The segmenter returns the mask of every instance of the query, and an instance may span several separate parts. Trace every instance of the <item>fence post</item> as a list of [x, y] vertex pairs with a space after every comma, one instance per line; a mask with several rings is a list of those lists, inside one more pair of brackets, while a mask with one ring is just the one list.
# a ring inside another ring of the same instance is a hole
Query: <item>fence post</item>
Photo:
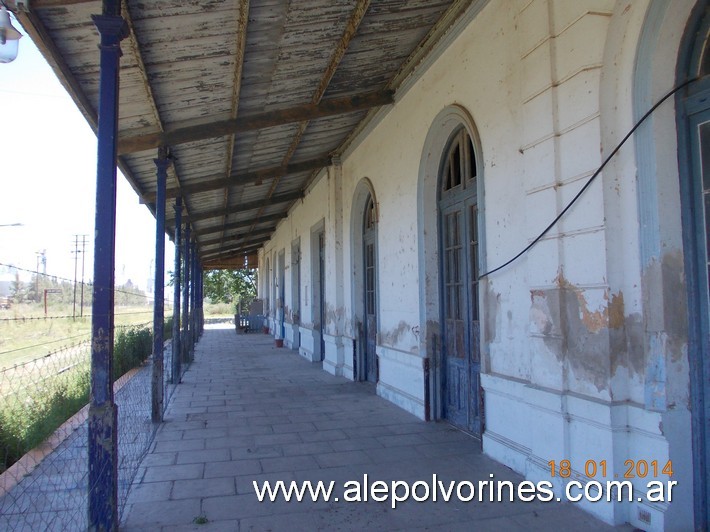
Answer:
[[167, 169], [170, 163], [166, 147], [160, 147], [158, 157], [154, 160], [157, 170], [156, 205], [156, 223], [154, 297], [153, 353], [152, 390], [152, 421], [156, 423], [162, 421], [164, 393], [163, 383], [164, 365], [164, 280], [165, 258], [165, 235], [166, 185]]
[[174, 240], [175, 244], [174, 275], [174, 292], [172, 342], [172, 384], [178, 384], [180, 381], [181, 367], [181, 329], [180, 325], [181, 313], [181, 289], [182, 283], [181, 274], [181, 233], [182, 199], [179, 195], [175, 201], [175, 233]]
[[190, 320], [189, 311], [189, 305], [190, 265], [190, 226], [186, 223], [184, 235], [184, 274], [183, 297], [183, 332], [182, 341], [183, 361], [190, 362], [189, 351], [189, 324]]
[[118, 463], [117, 436], [117, 408], [114, 402], [112, 381], [114, 325], [114, 277], [115, 255], [116, 189], [116, 175], [118, 112], [120, 41], [127, 36], [127, 26], [120, 14], [120, 2], [116, 0], [104, 0], [102, 14], [92, 17], [100, 35], [100, 75], [98, 117], [98, 137], [93, 298], [92, 307], [91, 378], [91, 395], [88, 424], [88, 530], [114, 531], [118, 529], [117, 467]]

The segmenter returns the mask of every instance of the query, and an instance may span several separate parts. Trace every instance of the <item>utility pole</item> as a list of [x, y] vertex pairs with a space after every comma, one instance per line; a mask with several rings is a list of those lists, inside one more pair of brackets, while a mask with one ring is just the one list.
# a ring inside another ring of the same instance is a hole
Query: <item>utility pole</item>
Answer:
[[38, 303], [40, 301], [39, 290], [39, 268], [40, 258], [41, 252], [35, 252], [36, 254], [36, 259], [35, 282], [35, 298]]
[[[40, 269], [39, 267], [41, 262], [43, 269], [43, 277], [46, 277], [46, 249], [35, 252], [36, 256], [35, 284], [35, 293], [36, 301], [39, 302], [41, 301], [39, 276], [40, 276]], [[44, 283], [41, 284], [44, 285]]]
[[80, 317], [83, 317], [84, 297], [84, 283], [85, 261], [85, 255], [86, 239], [88, 235], [82, 235], [82, 261], [81, 284], [81, 290]]
[[74, 256], [75, 267], [74, 270], [73, 293], [73, 319], [77, 318], [76, 317], [76, 306], [77, 284], [77, 274], [78, 254], [80, 253], [78, 249], [78, 239], [79, 235], [74, 235], [75, 240], [74, 245], [75, 247], [73, 252]]

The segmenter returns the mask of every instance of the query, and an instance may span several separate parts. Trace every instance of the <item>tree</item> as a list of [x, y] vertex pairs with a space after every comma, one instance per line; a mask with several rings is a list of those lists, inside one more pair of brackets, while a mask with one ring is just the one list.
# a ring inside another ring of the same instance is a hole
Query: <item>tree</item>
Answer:
[[234, 303], [236, 307], [240, 307], [244, 308], [251, 304], [256, 297], [256, 288], [257, 270], [253, 269], [238, 269], [236, 270], [213, 270], [205, 272], [204, 277], [204, 296], [212, 302]]
[[20, 278], [19, 272], [16, 272], [15, 276], [15, 280], [11, 283], [10, 290], [10, 294], [15, 303], [22, 303], [26, 299], [27, 295], [27, 290]]

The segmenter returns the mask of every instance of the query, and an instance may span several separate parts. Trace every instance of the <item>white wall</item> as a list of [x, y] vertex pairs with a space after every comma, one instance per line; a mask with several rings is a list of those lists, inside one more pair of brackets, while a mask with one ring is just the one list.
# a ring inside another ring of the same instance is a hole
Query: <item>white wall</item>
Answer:
[[[571, 200], [633, 124], [637, 49], [648, 13], [658, 10], [659, 30], [651, 75], [653, 99], [671, 86], [680, 38], [694, 1], [680, 0], [667, 12], [653, 0], [492, 0], [405, 93], [397, 93], [396, 104], [343, 155], [342, 161], [324, 172], [301, 204], [295, 206], [262, 253], [261, 265], [268, 255], [273, 269], [279, 250], [286, 249], [286, 265], [290, 265], [291, 241], [301, 237], [301, 354], [315, 361], [317, 337], [313, 332], [312, 229], [322, 222], [326, 235], [326, 348], [324, 369], [353, 379], [352, 356], [360, 294], [351, 281], [359, 267], [353, 234], [361, 230], [358, 197], [364, 189], [373, 192], [378, 208], [378, 318], [377, 354], [381, 365], [377, 393], [424, 419], [429, 414], [425, 390], [437, 388], [425, 380], [424, 360], [438, 331], [436, 217], [435, 191], [431, 188], [442, 142], [433, 129], [458, 115], [479, 142], [484, 214], [484, 271], [504, 263], [531, 242]], [[677, 460], [685, 492], [670, 505], [646, 503], [590, 505], [586, 509], [610, 523], [630, 522], [647, 530], [689, 527], [692, 511], [689, 418], [687, 408], [687, 356], [682, 335], [670, 330], [672, 345], [653, 343], [669, 331], [651, 324], [675, 310], [650, 296], [663, 280], [654, 278], [653, 265], [644, 260], [645, 229], [639, 226], [639, 206], [638, 147], [626, 146], [559, 223], [523, 258], [482, 282], [485, 415], [484, 451], [534, 480], [550, 479], [548, 461], [569, 459], [581, 479], [586, 460], [608, 460], [611, 474], [623, 472], [626, 459]], [[665, 176], [660, 186], [665, 195], [657, 238], [674, 252], [682, 270], [674, 111], [672, 104], [661, 110], [650, 139]], [[669, 383], [660, 408], [649, 395], [659, 388], [648, 368], [655, 355], [668, 358]], [[675, 428], [672, 435], [663, 430], [664, 421]], [[287, 307], [292, 289], [286, 284]]]

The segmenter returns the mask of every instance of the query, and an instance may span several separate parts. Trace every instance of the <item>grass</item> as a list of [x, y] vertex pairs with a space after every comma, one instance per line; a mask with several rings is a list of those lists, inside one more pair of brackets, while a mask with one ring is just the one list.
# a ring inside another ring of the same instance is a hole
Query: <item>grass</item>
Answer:
[[[32, 366], [0, 373], [0, 473], [30, 450], [37, 446], [88, 402], [90, 385], [89, 346], [88, 341], [81, 350], [66, 356], [58, 354], [48, 359], [42, 359]], [[113, 358], [113, 376], [115, 380], [129, 370], [142, 364], [152, 352], [152, 327], [138, 325], [119, 329], [115, 332]], [[170, 328], [168, 323], [165, 330], [168, 338]], [[55, 364], [50, 361], [56, 358], [60, 359]]]
[[[51, 305], [48, 309], [48, 316], [65, 316], [64, 318], [44, 319], [44, 305], [34, 303], [15, 304], [12, 309], [0, 309], [0, 370], [44, 356], [61, 348], [89, 339], [91, 334], [91, 317], [86, 314], [91, 310], [85, 308], [85, 316], [72, 319], [72, 305]], [[117, 327], [152, 323], [153, 305], [143, 305], [141, 306], [116, 306], [115, 311], [115, 323]], [[170, 315], [173, 311], [166, 307], [166, 315]]]
[[26, 387], [23, 395], [7, 396], [3, 397], [0, 403], [0, 451], [2, 458], [0, 462], [0, 473], [29, 451], [41, 443], [63, 423], [78, 411], [88, 402], [89, 396], [90, 376], [88, 363], [73, 369], [70, 374], [46, 381], [35, 387]]
[[203, 307], [204, 313], [205, 318], [233, 318], [235, 314], [235, 308], [234, 304], [228, 303], [209, 303], [205, 302]]

